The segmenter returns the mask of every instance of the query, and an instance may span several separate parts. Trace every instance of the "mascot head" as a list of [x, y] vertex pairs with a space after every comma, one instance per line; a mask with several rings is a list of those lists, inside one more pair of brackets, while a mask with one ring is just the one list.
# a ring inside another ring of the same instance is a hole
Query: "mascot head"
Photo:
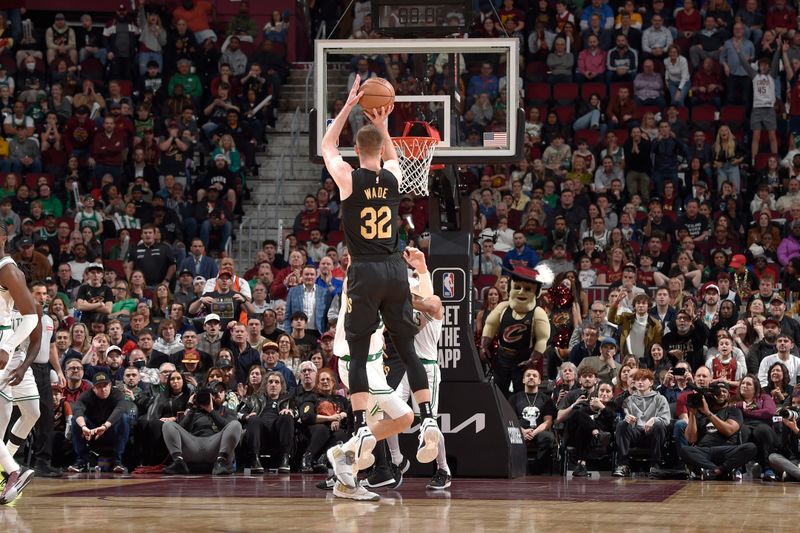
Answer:
[[512, 284], [509, 293], [509, 302], [512, 309], [516, 312], [521, 314], [526, 313], [533, 309], [536, 305], [536, 300], [542, 290], [551, 287], [554, 277], [552, 270], [545, 265], [539, 265], [534, 269], [518, 266], [509, 272], [511, 276]]

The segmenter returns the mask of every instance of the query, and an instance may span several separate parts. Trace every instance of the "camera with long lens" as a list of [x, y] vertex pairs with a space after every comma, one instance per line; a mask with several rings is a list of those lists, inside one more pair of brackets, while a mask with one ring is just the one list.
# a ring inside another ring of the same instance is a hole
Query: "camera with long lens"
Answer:
[[800, 418], [800, 411], [795, 407], [784, 407], [778, 410], [778, 415], [784, 419], [796, 421]]
[[194, 407], [198, 407], [205, 406], [211, 403], [212, 393], [209, 388], [204, 387], [197, 390], [194, 395]]
[[704, 395], [700, 392], [696, 392], [689, 394], [686, 398], [686, 404], [687, 408], [692, 408], [697, 409], [702, 407], [702, 399]]
[[718, 403], [717, 399], [724, 385], [717, 383], [713, 383], [707, 387], [698, 387], [692, 386], [691, 388], [694, 392], [690, 394], [686, 397], [686, 406], [689, 408], [698, 409], [702, 407], [703, 402], [703, 398], [705, 398], [707, 406], [712, 407]]

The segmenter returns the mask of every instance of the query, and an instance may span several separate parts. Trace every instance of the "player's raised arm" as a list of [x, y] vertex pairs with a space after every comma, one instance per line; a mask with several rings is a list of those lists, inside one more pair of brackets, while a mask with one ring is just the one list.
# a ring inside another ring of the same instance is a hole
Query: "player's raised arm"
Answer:
[[420, 249], [409, 246], [404, 249], [403, 255], [409, 265], [419, 275], [419, 287], [418, 292], [421, 297], [426, 298], [433, 295], [433, 290], [432, 281], [428, 270], [424, 254]]
[[324, 162], [328, 171], [339, 188], [342, 200], [350, 195], [352, 188], [352, 167], [342, 159], [337, 144], [342, 131], [354, 106], [358, 103], [363, 93], [359, 92], [360, 84], [360, 76], [356, 75], [354, 82], [346, 103], [327, 130], [321, 142], [321, 149]]
[[373, 123], [376, 128], [380, 131], [383, 138], [383, 146], [384, 148], [382, 156], [384, 163], [383, 168], [394, 174], [398, 181], [398, 185], [401, 185], [403, 181], [403, 174], [401, 166], [400, 166], [396, 149], [388, 131], [388, 123], [387, 119], [395, 106], [391, 105], [387, 107], [376, 108], [370, 111], [365, 110], [365, 114]]

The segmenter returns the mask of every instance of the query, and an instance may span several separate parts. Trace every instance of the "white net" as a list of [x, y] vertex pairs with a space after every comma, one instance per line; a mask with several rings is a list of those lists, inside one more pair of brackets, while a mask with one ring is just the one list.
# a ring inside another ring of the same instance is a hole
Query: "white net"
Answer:
[[400, 193], [421, 196], [428, 196], [429, 192], [428, 185], [428, 179], [432, 160], [437, 140], [430, 137], [397, 137], [392, 139], [398, 152], [398, 157], [403, 173], [403, 181], [400, 187]]

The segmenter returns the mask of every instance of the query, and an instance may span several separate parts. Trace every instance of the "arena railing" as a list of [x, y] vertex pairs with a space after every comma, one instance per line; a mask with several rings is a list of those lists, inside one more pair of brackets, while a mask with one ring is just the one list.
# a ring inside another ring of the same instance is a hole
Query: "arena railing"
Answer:
[[[255, 255], [263, 240], [269, 237], [274, 238], [282, 249], [282, 236], [283, 220], [279, 218], [278, 208], [286, 205], [283, 194], [286, 177], [294, 175], [295, 167], [294, 158], [301, 156], [299, 147], [301, 124], [300, 116], [301, 110], [298, 106], [293, 114], [290, 129], [290, 142], [288, 150], [281, 153], [275, 166], [275, 187], [272, 194], [265, 197], [258, 203], [252, 213], [248, 213], [239, 225], [236, 246], [237, 253], [236, 258], [241, 264], [251, 265], [255, 258]], [[269, 236], [269, 228], [276, 228], [276, 235]]]

